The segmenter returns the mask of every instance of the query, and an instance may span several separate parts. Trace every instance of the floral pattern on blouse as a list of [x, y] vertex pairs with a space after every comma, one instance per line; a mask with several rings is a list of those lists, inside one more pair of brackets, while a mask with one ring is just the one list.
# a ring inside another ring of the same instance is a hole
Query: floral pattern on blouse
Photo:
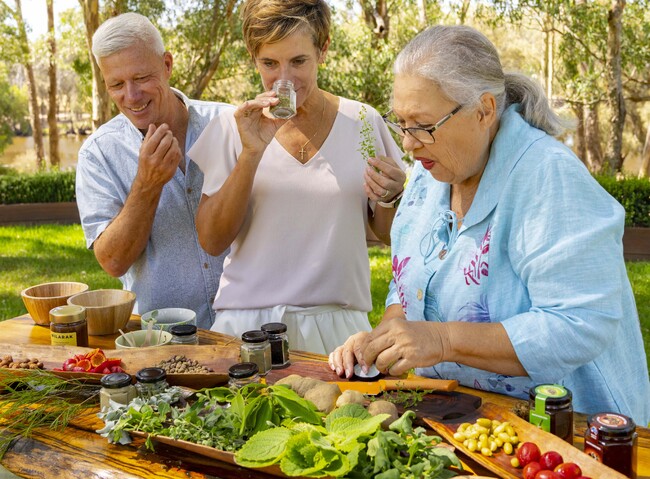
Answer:
[[400, 261], [397, 256], [393, 256], [392, 269], [394, 279], [397, 286], [398, 296], [403, 309], [406, 310], [408, 304], [405, 298], [405, 294], [403, 289], [405, 285], [400, 280], [405, 268], [409, 261], [410, 261], [411, 257], [407, 257]]
[[479, 285], [483, 276], [488, 276], [488, 263], [486, 259], [489, 250], [491, 234], [491, 226], [488, 226], [478, 251], [470, 262], [469, 265], [463, 268], [466, 285], [474, 284]]

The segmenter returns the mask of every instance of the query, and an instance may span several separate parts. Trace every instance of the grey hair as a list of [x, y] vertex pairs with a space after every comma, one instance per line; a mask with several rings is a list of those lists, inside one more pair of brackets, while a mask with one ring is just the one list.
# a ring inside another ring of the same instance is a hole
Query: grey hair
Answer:
[[510, 104], [519, 103], [521, 116], [531, 125], [544, 131], [553, 136], [561, 134], [570, 124], [554, 113], [540, 84], [525, 75], [517, 73], [504, 73], [496, 47], [482, 33], [470, 27], [461, 25], [451, 26], [438, 25], [427, 28], [410, 41], [398, 55], [394, 65], [394, 74], [399, 75], [414, 75], [433, 81], [447, 98], [464, 106], [477, 107], [481, 105], [481, 98], [484, 93], [490, 93], [495, 96], [498, 118]]
[[162, 56], [165, 50], [161, 34], [148, 18], [138, 13], [128, 12], [111, 18], [102, 23], [93, 35], [92, 42], [92, 52], [96, 60], [103, 58], [118, 52], [135, 44], [141, 44], [147, 47], [154, 53]]

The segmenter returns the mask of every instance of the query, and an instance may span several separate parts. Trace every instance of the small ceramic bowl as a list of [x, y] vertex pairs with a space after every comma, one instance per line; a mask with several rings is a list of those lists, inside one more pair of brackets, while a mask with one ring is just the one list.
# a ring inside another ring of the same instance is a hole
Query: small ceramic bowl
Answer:
[[196, 313], [190, 309], [180, 308], [160, 308], [146, 313], [141, 316], [141, 329], [146, 330], [150, 321], [153, 321], [153, 329], [158, 330], [168, 331], [175, 325], [187, 324], [196, 325]]
[[[136, 331], [132, 331], [119, 336], [115, 340], [115, 345], [116, 349], [131, 349], [147, 347], [163, 346], [169, 344], [172, 338], [172, 334], [168, 332], [156, 330], [157, 331], [151, 331], [148, 343], [145, 346], [145, 341], [148, 331], [146, 330], [138, 330]], [[135, 345], [135, 346], [130, 345], [129, 338]]]

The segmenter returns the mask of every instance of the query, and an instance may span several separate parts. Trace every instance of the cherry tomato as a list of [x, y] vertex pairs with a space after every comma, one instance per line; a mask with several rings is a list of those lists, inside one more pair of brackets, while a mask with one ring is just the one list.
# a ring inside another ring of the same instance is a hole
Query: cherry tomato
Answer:
[[524, 442], [517, 450], [516, 455], [521, 467], [525, 466], [531, 462], [539, 462], [541, 454], [539, 447], [535, 444], [530, 442]]
[[564, 462], [562, 456], [558, 452], [554, 451], [549, 451], [543, 454], [542, 454], [539, 460], [542, 469], [544, 469], [552, 471], [558, 466]]
[[541, 470], [536, 474], [535, 479], [560, 479], [560, 478], [556, 473], [551, 470]]
[[525, 466], [524, 466], [522, 474], [523, 475], [523, 479], [535, 479], [536, 474], [542, 469], [541, 464], [540, 466], [539, 462], [533, 461], [534, 462], [530, 462]]
[[577, 464], [570, 462], [566, 463], [563, 463], [557, 466], [553, 471], [562, 479], [576, 479], [582, 475], [581, 468]]

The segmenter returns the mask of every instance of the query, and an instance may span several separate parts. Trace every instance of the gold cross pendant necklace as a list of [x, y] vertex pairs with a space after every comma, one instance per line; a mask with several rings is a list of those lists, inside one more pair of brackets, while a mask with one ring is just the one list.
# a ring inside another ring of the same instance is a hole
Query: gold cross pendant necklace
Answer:
[[299, 150], [300, 158], [301, 163], [304, 163], [305, 159], [304, 160], [305, 154], [309, 151], [304, 148], [315, 138], [315, 136], [320, 132], [320, 127], [323, 123], [325, 107], [326, 105], [325, 96], [323, 93], [323, 106], [322, 110], [320, 123], [316, 130], [316, 132], [301, 146]]

